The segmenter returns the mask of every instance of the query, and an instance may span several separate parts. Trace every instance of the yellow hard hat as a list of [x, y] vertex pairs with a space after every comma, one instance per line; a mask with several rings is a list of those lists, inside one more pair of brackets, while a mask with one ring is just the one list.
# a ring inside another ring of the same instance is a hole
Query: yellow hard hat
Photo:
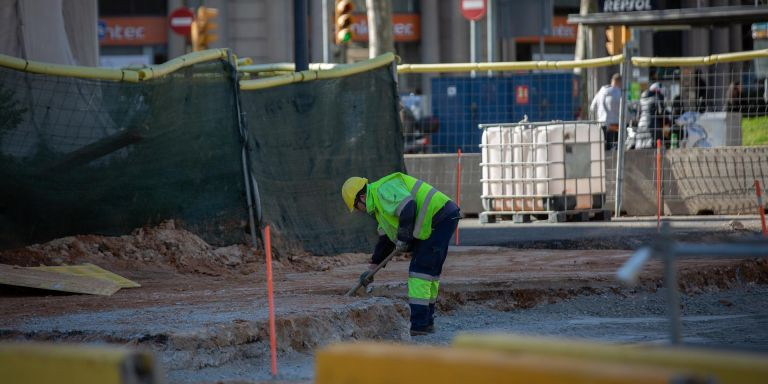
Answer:
[[364, 186], [368, 183], [368, 179], [360, 177], [349, 177], [344, 183], [341, 191], [343, 199], [350, 212], [354, 212], [354, 205], [358, 192], [362, 190]]

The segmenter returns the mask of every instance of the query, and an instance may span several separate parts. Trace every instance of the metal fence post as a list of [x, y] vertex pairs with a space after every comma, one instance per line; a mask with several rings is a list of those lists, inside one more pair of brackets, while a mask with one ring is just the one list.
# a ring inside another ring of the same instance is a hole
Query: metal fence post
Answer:
[[682, 329], [680, 307], [680, 297], [678, 289], [677, 269], [676, 260], [677, 256], [672, 248], [670, 236], [669, 222], [665, 221], [662, 225], [661, 235], [659, 243], [660, 253], [663, 259], [664, 267], [664, 282], [666, 290], [667, 302], [670, 331], [670, 344], [677, 345], [681, 343], [681, 337]]
[[631, 63], [631, 54], [632, 50], [630, 46], [632, 43], [631, 41], [624, 45], [624, 57], [623, 62], [620, 67], [620, 73], [622, 77], [622, 82], [620, 106], [619, 117], [619, 127], [617, 149], [615, 188], [615, 202], [614, 213], [615, 217], [619, 217], [621, 212], [624, 166], [624, 145], [626, 134], [626, 122], [627, 96], [629, 81], [629, 77], [632, 72]]
[[242, 110], [241, 104], [238, 68], [236, 60], [233, 56], [232, 52], [229, 48], [227, 51], [227, 57], [232, 69], [233, 90], [235, 102], [235, 111], [237, 118], [238, 129], [241, 139], [242, 144], [241, 153], [241, 161], [243, 173], [243, 181], [246, 193], [250, 234], [253, 247], [258, 247], [258, 239], [261, 235], [260, 227], [262, 219], [260, 197], [258, 191], [258, 186], [253, 177], [249, 153], [250, 149], [247, 126], [245, 119], [245, 114]]

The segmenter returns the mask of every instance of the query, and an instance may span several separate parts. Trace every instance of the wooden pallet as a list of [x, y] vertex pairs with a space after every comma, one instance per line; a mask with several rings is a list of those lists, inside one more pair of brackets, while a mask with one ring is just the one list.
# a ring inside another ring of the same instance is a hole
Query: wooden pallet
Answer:
[[495, 223], [498, 220], [511, 220], [515, 223], [529, 223], [535, 219], [539, 221], [544, 221], [552, 223], [565, 222], [607, 221], [611, 220], [611, 211], [606, 209], [588, 209], [586, 210], [552, 211], [497, 212], [491, 211], [481, 212], [478, 216], [481, 224]]

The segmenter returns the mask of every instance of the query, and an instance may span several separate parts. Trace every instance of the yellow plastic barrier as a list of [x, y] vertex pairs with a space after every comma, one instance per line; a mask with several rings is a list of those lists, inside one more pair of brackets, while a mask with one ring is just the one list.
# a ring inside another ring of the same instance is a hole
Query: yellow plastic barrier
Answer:
[[184, 67], [212, 60], [225, 59], [227, 55], [227, 49], [211, 49], [187, 54], [161, 64], [139, 69], [114, 69], [94, 67], [71, 66], [36, 62], [0, 54], [0, 66], [28, 72], [57, 76], [65, 76], [90, 79], [132, 82], [136, 82], [166, 75]]
[[474, 63], [431, 64], [406, 64], [398, 65], [398, 73], [420, 73], [486, 71], [514, 71], [527, 70], [560, 69], [587, 68], [615, 65], [621, 63], [623, 59], [623, 54], [607, 57], [575, 61], [538, 61], [516, 62], [496, 62]]
[[253, 64], [253, 59], [249, 57], [244, 57], [246, 58], [238, 58], [236, 62], [237, 62], [238, 66], [244, 66]]
[[140, 79], [145, 80], [167, 75], [179, 69], [196, 64], [209, 61], [227, 58], [227, 49], [210, 49], [206, 50], [190, 53], [171, 60], [165, 63], [144, 68], [137, 71]]
[[[36, 62], [0, 54], [0, 66], [35, 73], [93, 79], [132, 82], [136, 82], [166, 75], [181, 68], [202, 62], [227, 58], [227, 49], [222, 48], [195, 52], [178, 57], [165, 63], [140, 69], [117, 69], [71, 66]], [[354, 64], [311, 63], [308, 71], [304, 71], [299, 74], [293, 73], [295, 67], [294, 63], [283, 63], [252, 65], [252, 58], [238, 58], [237, 63], [241, 72], [260, 74], [276, 75], [277, 78], [248, 80], [241, 81], [241, 88], [246, 90], [267, 88], [291, 83], [318, 79], [340, 77], [358, 73], [387, 64], [396, 58], [392, 53], [387, 53], [371, 60]], [[437, 73], [483, 71], [506, 71], [547, 70], [602, 67], [620, 64], [624, 57], [620, 55], [582, 60], [563, 61], [490, 62], [480, 63], [418, 64], [401, 64], [396, 67], [399, 74], [412, 73]], [[698, 66], [768, 57], [768, 49], [694, 57], [632, 57], [633, 65], [643, 67], [653, 66], [662, 67]]]
[[610, 383], [662, 383], [680, 382], [691, 377], [663, 369], [648, 369], [625, 365], [583, 361], [574, 359], [521, 355], [513, 356], [498, 352], [450, 348], [410, 346], [379, 343], [348, 343], [329, 346], [317, 352], [315, 382], [319, 384], [362, 383], [382, 383], [414, 384], [435, 383], [445, 384], [460, 383], [589, 383], [593, 384]]
[[262, 79], [246, 80], [240, 80], [240, 90], [253, 90], [264, 89], [287, 84], [299, 82], [304, 82], [322, 79], [326, 79], [337, 78], [357, 74], [390, 64], [395, 60], [395, 55], [390, 52], [369, 60], [327, 70], [309, 70]]
[[504, 352], [514, 355], [520, 354], [537, 355], [546, 358], [572, 358], [587, 362], [625, 363], [671, 369], [680, 369], [700, 375], [714, 378], [717, 383], [763, 384], [768, 382], [768, 356], [764, 355], [731, 352], [717, 352], [699, 349], [652, 346], [635, 346], [603, 344], [582, 341], [500, 334], [484, 334], [480, 335], [460, 334], [454, 339], [453, 346], [465, 349]]
[[74, 66], [45, 63], [27, 60], [0, 54], [0, 66], [27, 72], [58, 76], [66, 76], [79, 78], [103, 80], [134, 82], [139, 82], [139, 74], [131, 70]]
[[59, 384], [113, 384], [156, 383], [160, 382], [160, 376], [156, 368], [153, 356], [149, 353], [117, 347], [31, 343], [0, 343], [0, 382], [18, 384], [54, 383]]
[[707, 56], [695, 57], [669, 58], [647, 57], [632, 57], [632, 64], [636, 66], [646, 67], [650, 66], [665, 67], [696, 66], [702, 66], [728, 62], [745, 61], [757, 58], [763, 58], [768, 57], [768, 49], [720, 54], [715, 54]]

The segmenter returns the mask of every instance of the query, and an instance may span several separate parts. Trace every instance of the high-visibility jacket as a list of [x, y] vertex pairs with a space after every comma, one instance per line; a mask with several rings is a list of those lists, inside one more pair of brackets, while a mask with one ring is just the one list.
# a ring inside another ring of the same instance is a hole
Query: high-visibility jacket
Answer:
[[441, 209], [451, 199], [427, 183], [405, 174], [396, 172], [369, 184], [367, 188], [366, 206], [368, 214], [374, 214], [377, 221], [380, 234], [385, 234], [392, 242], [396, 242], [400, 213], [408, 202], [415, 201], [416, 205], [416, 215], [412, 237], [421, 240], [429, 238], [432, 232], [432, 219], [435, 213]]

